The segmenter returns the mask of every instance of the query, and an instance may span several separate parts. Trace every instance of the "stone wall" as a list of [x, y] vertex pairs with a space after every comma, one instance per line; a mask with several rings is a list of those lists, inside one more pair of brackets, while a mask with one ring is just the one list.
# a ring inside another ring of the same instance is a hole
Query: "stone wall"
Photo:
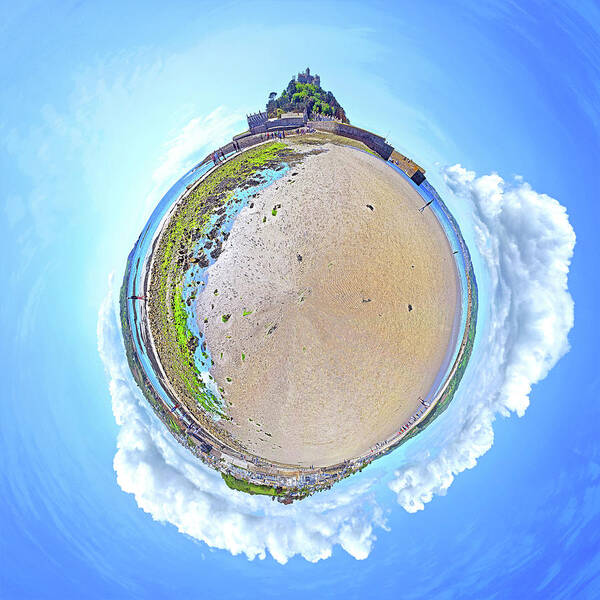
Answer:
[[266, 112], [260, 112], [248, 115], [247, 116], [247, 122], [250, 129], [262, 125], [266, 122], [268, 117]]
[[241, 134], [239, 134], [233, 137], [233, 139], [237, 141], [243, 138], [259, 133], [265, 133], [267, 130], [265, 123], [261, 125], [253, 127], [248, 131]]
[[369, 148], [378, 154], [387, 161], [393, 151], [393, 147], [386, 143], [384, 138], [363, 129], [350, 125], [334, 121], [310, 121], [309, 125], [318, 131], [323, 131], [357, 140], [363, 143]]
[[[249, 147], [254, 146], [266, 140], [266, 135], [259, 133], [257, 134], [247, 134], [243, 137], [236, 137], [235, 140], [240, 149], [243, 150]], [[234, 152], [235, 148], [233, 142], [231, 142], [217, 149], [219, 153], [222, 151], [226, 154]], [[212, 160], [212, 152], [207, 156], [206, 156], [200, 164], [204, 164]], [[277, 141], [274, 138], [273, 141]]]
[[299, 128], [305, 125], [306, 121], [303, 115], [299, 114], [298, 116], [292, 116], [294, 117], [287, 116], [283, 116], [277, 119], [269, 119], [266, 123], [266, 128], [271, 131], [274, 130], [294, 128]]
[[[386, 143], [384, 138], [363, 129], [346, 124], [334, 121], [311, 121], [307, 124], [316, 130], [318, 130], [357, 140], [363, 143], [369, 148], [387, 161], [393, 151], [393, 147]], [[266, 137], [265, 133], [249, 133], [247, 132], [239, 136], [235, 136], [234, 140], [241, 150], [245, 149], [265, 141]], [[236, 151], [232, 141], [218, 149], [218, 153], [222, 151], [226, 154]], [[212, 153], [211, 153], [199, 164], [204, 164], [212, 159]], [[294, 129], [304, 127], [302, 122], [298, 126], [288, 125], [286, 122], [286, 126]]]

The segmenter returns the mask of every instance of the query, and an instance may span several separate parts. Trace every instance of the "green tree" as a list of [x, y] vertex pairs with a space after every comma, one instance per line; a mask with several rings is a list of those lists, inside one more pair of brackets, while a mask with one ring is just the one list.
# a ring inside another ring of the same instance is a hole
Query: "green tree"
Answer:
[[306, 108], [309, 113], [322, 114], [330, 116], [334, 115], [345, 123], [347, 120], [343, 109], [330, 91], [325, 91], [321, 88], [312, 84], [303, 84], [292, 79], [278, 98], [270, 98], [267, 104], [267, 112], [270, 117], [274, 117], [279, 114], [277, 109], [281, 109], [285, 112], [290, 111], [297, 111]]

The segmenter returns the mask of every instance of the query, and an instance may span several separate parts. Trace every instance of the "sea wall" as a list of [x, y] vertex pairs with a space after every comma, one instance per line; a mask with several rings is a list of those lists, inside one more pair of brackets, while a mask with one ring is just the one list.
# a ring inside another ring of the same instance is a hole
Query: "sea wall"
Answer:
[[393, 147], [386, 143], [385, 138], [382, 137], [360, 128], [335, 121], [310, 121], [308, 125], [315, 129], [346, 137], [360, 141], [387, 161], [393, 151]]
[[[265, 134], [257, 133], [259, 134], [248, 134], [243, 137], [236, 136], [235, 140], [241, 151], [265, 140]], [[222, 152], [227, 155], [237, 150], [232, 141], [217, 149], [218, 154]], [[204, 158], [200, 164], [203, 165], [212, 160], [212, 152]]]
[[295, 128], [304, 127], [305, 123], [304, 115], [300, 114], [297, 116], [283, 116], [279, 118], [275, 119], [270, 119], [265, 123], [267, 130], [273, 130], [291, 128]]
[[[316, 130], [330, 133], [357, 140], [363, 143], [369, 148], [375, 152], [385, 160], [389, 159], [394, 149], [391, 145], [387, 144], [384, 138], [368, 131], [354, 126], [335, 121], [310, 121], [306, 124]], [[257, 144], [264, 140], [264, 134], [260, 128], [261, 133], [247, 133], [236, 136], [234, 139], [241, 150]], [[270, 121], [269, 129], [277, 128], [278, 129], [287, 128], [294, 129], [303, 127], [304, 123], [302, 118], [298, 118], [298, 125], [292, 125], [290, 117], [285, 119], [273, 120]], [[226, 154], [236, 151], [232, 141], [218, 149], [218, 153], [222, 151]], [[211, 160], [212, 154], [203, 159], [201, 165]], [[273, 125], [276, 121], [279, 125]]]

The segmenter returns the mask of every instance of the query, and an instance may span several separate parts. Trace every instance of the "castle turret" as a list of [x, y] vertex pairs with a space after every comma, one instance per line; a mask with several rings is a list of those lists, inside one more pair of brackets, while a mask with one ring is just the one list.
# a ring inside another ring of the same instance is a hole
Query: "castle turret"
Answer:
[[299, 83], [308, 84], [312, 84], [316, 85], [320, 87], [320, 79], [319, 75], [312, 76], [310, 73], [310, 69], [308, 66], [305, 71], [298, 73], [297, 80]]

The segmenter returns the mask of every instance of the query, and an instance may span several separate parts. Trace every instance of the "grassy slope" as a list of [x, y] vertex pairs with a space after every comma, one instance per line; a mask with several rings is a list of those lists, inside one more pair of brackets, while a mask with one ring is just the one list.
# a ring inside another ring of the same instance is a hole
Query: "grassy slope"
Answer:
[[253, 495], [260, 495], [281, 496], [286, 495], [282, 492], [278, 493], [274, 487], [253, 484], [242, 480], [240, 480], [229, 474], [221, 473], [222, 477], [227, 485], [232, 489], [244, 492]]

